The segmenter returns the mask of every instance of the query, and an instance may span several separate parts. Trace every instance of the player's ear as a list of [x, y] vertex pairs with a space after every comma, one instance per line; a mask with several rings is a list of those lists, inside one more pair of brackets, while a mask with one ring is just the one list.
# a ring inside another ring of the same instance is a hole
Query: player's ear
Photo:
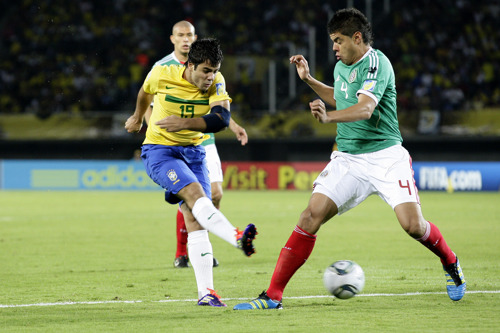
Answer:
[[195, 33], [193, 42], [197, 40], [197, 35]]
[[359, 31], [358, 31], [354, 33], [353, 38], [353, 39], [356, 44], [360, 44], [363, 40], [362, 33]]
[[174, 35], [170, 35], [170, 39], [172, 44], [176, 44], [174, 42]]

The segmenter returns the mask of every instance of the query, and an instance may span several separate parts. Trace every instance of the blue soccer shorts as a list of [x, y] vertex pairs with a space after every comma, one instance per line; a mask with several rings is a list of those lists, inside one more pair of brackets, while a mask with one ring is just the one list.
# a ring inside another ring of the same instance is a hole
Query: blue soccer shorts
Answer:
[[203, 146], [167, 146], [161, 145], [147, 144], [142, 146], [142, 152], [141, 156], [148, 176], [165, 190], [165, 200], [171, 204], [182, 203], [182, 200], [176, 195], [181, 189], [190, 184], [195, 182], [200, 183], [207, 197], [211, 199], [211, 186], [206, 162], [205, 158], [206, 154]]

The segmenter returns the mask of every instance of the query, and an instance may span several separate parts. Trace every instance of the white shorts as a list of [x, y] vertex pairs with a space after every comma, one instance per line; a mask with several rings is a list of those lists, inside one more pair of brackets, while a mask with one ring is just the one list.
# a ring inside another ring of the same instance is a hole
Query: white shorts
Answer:
[[400, 145], [396, 145], [376, 152], [356, 155], [335, 151], [331, 154], [331, 160], [314, 182], [313, 193], [322, 193], [334, 201], [338, 208], [339, 214], [345, 213], [359, 204], [372, 194], [377, 194], [394, 209], [398, 204], [409, 202], [419, 202], [418, 190], [415, 184], [411, 158], [407, 150]]
[[222, 171], [220, 158], [215, 144], [210, 144], [205, 146], [207, 166], [208, 168], [210, 181], [211, 183], [218, 182], [223, 182], [223, 175]]

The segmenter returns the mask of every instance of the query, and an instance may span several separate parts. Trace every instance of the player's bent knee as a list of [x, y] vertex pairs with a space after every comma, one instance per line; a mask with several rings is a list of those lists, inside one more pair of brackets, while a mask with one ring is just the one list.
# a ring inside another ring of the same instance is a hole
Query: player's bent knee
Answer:
[[213, 203], [215, 207], [219, 209], [220, 204], [223, 194], [222, 183], [218, 182], [212, 182], [211, 185], [211, 195], [212, 203]]
[[401, 223], [401, 225], [407, 234], [413, 238], [418, 238], [422, 237], [425, 233], [425, 223], [421, 223], [421, 221], [420, 220], [415, 218], [416, 219], [410, 219], [405, 222], [406, 223]]
[[186, 203], [190, 210], [191, 209], [192, 209], [194, 205], [197, 200], [203, 197], [205, 197], [205, 193], [200, 183], [191, 183], [180, 190], [177, 195]]
[[222, 190], [220, 191], [213, 191], [212, 194], [212, 203], [213, 201], [214, 206], [218, 207], [223, 196], [223, 194]]
[[302, 213], [301, 213], [299, 221], [297, 225], [302, 229], [309, 233], [314, 234], [318, 233], [317, 232], [320, 228], [323, 222], [323, 218], [314, 213], [308, 206]]

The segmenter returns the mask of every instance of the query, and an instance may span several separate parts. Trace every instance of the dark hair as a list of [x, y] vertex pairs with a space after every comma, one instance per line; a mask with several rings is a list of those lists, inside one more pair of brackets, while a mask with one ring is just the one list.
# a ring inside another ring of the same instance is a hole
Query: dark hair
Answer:
[[198, 65], [207, 61], [214, 67], [222, 63], [223, 58], [223, 54], [221, 50], [219, 40], [212, 38], [206, 38], [197, 40], [191, 44], [190, 49], [186, 63], [191, 63], [195, 65], [195, 69]]
[[370, 46], [373, 42], [373, 35], [371, 26], [368, 20], [364, 14], [358, 10], [354, 8], [348, 8], [336, 11], [333, 16], [328, 23], [327, 28], [329, 36], [333, 33], [338, 32], [344, 35], [351, 37], [358, 31], [362, 34], [364, 43]]

